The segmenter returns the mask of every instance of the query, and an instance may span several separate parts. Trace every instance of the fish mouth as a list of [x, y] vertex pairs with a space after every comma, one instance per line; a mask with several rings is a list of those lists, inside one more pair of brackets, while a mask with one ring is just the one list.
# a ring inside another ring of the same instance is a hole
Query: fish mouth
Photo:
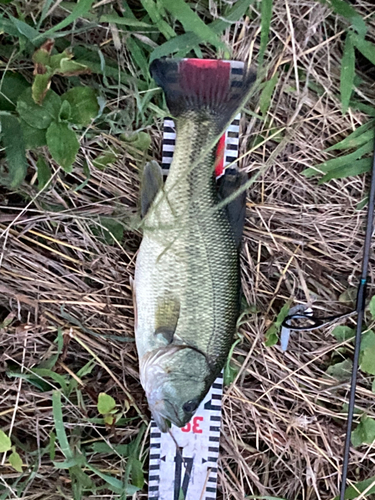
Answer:
[[171, 426], [171, 422], [170, 420], [159, 413], [151, 410], [151, 411], [153, 418], [159, 429], [162, 433], [167, 433]]
[[[172, 424], [180, 428], [187, 424], [185, 421], [181, 421], [175, 408], [173, 404], [166, 400], [161, 399], [152, 404], [149, 403], [151, 412], [154, 420], [161, 431], [162, 432], [166, 432], [170, 429]], [[165, 415], [168, 414], [168, 416]]]

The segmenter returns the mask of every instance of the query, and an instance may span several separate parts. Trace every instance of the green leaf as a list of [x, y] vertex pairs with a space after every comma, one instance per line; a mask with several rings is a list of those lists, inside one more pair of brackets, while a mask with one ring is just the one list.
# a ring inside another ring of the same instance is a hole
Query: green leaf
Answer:
[[51, 378], [57, 383], [58, 383], [63, 391], [63, 392], [66, 396], [68, 392], [67, 384], [63, 376], [49, 369], [43, 368], [34, 368], [30, 371], [42, 378], [47, 378], [45, 377]]
[[8, 184], [12, 188], [18, 187], [25, 178], [27, 171], [27, 165], [25, 146], [19, 121], [16, 117], [8, 115], [3, 115], [0, 120], [1, 126], [1, 139], [5, 148], [8, 170], [8, 176], [4, 179], [4, 183]]
[[4, 453], [10, 450], [12, 447], [10, 438], [1, 430], [0, 431], [0, 453]]
[[[359, 494], [363, 492], [372, 485], [375, 481], [375, 476], [370, 478], [356, 483], [354, 485], [347, 488], [344, 495], [345, 500], [353, 500], [359, 497]], [[368, 495], [375, 493], [375, 483], [367, 492], [366, 497], [363, 497], [369, 499]], [[336, 496], [333, 500], [339, 500], [340, 496]]]
[[31, 87], [28, 83], [20, 74], [16, 73], [12, 73], [8, 71], [3, 77], [0, 81], [0, 110], [5, 111], [14, 111], [16, 107], [17, 100], [19, 96], [25, 89]]
[[97, 409], [100, 414], [105, 415], [111, 412], [116, 406], [116, 402], [113, 397], [110, 396], [105, 393], [100, 393], [98, 399]]
[[280, 328], [285, 318], [288, 316], [290, 308], [290, 304], [288, 303], [286, 303], [281, 309], [275, 321], [275, 324], [277, 328]]
[[258, 58], [258, 66], [261, 66], [263, 62], [264, 56], [268, 41], [271, 22], [273, 4], [273, 0], [262, 0], [261, 5], [261, 27], [260, 46]]
[[260, 96], [259, 103], [260, 111], [263, 116], [267, 113], [270, 104], [271, 98], [278, 80], [279, 76], [277, 72], [271, 79], [267, 81], [265, 87], [264, 87]]
[[133, 458], [131, 460], [131, 480], [133, 485], [140, 489], [142, 489], [144, 485], [145, 480], [144, 479], [144, 474], [142, 468], [142, 464], [139, 459]]
[[266, 331], [264, 344], [266, 347], [270, 347], [278, 343], [279, 338], [278, 333], [278, 329], [274, 322], [270, 328]]
[[31, 127], [39, 129], [47, 129], [51, 122], [58, 119], [59, 112], [61, 105], [61, 99], [54, 91], [50, 90], [47, 93], [41, 106], [35, 103], [32, 97], [32, 92], [31, 88], [27, 88], [19, 97], [17, 103], [17, 110], [21, 118]]
[[351, 164], [355, 160], [356, 160], [366, 154], [373, 151], [373, 141], [369, 141], [369, 142], [365, 144], [352, 153], [335, 158], [332, 159], [317, 165], [314, 167], [308, 168], [301, 173], [306, 177], [311, 177], [323, 172], [323, 173], [327, 173], [331, 170]]
[[375, 419], [369, 418], [366, 414], [362, 418], [360, 423], [354, 431], [352, 432], [351, 437], [352, 443], [355, 448], [363, 444], [371, 444], [375, 439]]
[[162, 17], [159, 7], [154, 0], [141, 0], [142, 5], [149, 15], [152, 21], [168, 41], [171, 37], [175, 37], [175, 32], [171, 27]]
[[81, 466], [85, 464], [86, 460], [84, 456], [82, 455], [78, 455], [70, 459], [66, 460], [62, 462], [55, 462], [54, 460], [54, 466], [59, 469], [69, 469], [76, 466]]
[[[155, 49], [152, 53], [150, 58], [150, 62], [156, 59], [178, 52], [180, 57], [183, 57], [193, 49], [197, 47], [200, 42], [200, 38], [195, 34], [190, 32], [179, 36], [174, 37]], [[245, 13], [248, 7], [252, 4], [254, 0], [237, 0], [225, 15], [225, 19], [217, 19], [208, 25], [215, 34], [219, 35], [234, 22], [239, 20]]]
[[123, 225], [113, 218], [105, 217], [99, 217], [101, 227], [95, 226], [92, 227], [92, 231], [95, 236], [97, 236], [107, 244], [112, 245], [117, 242], [121, 242], [123, 238], [124, 233], [124, 229]]
[[[72, 484], [73, 500], [82, 500], [84, 496], [83, 491], [84, 489], [91, 490], [95, 488], [94, 484], [90, 477], [83, 471], [81, 465], [77, 465], [69, 468], [69, 474], [71, 478]], [[86, 468], [89, 465], [85, 464]]]
[[364, 40], [364, 39], [357, 35], [353, 34], [353, 42], [358, 51], [361, 52], [363, 56], [367, 58], [371, 63], [375, 65], [375, 46], [372, 42]]
[[95, 91], [90, 87], [74, 87], [61, 96], [63, 101], [68, 101], [71, 108], [71, 115], [70, 119], [71, 123], [81, 126], [88, 126], [94, 118], [98, 115], [99, 107]]
[[29, 126], [24, 120], [20, 119], [20, 126], [22, 130], [26, 149], [35, 149], [39, 147], [45, 146], [47, 144], [46, 139], [46, 129], [39, 129]]
[[43, 74], [39, 74], [35, 75], [33, 84], [32, 85], [32, 98], [36, 104], [41, 105], [49, 89], [50, 83], [52, 76], [52, 72], [48, 71]]
[[109, 165], [114, 163], [117, 159], [117, 155], [114, 153], [110, 151], [106, 152], [105, 152], [97, 157], [92, 162], [93, 165], [100, 170], [105, 170], [105, 168]]
[[324, 151], [338, 150], [343, 149], [351, 149], [356, 148], [374, 139], [375, 135], [374, 124], [374, 120], [369, 120], [368, 122], [358, 128], [341, 141], [331, 146]]
[[136, 149], [142, 151], [147, 151], [149, 148], [151, 143], [151, 139], [150, 135], [145, 132], [141, 131], [137, 132], [130, 135], [121, 134], [121, 139], [125, 142], [129, 144]]
[[[85, 466], [101, 478], [112, 487], [115, 491], [119, 493], [123, 493], [123, 482], [107, 474], [102, 473], [100, 470], [94, 467], [89, 463], [88, 462]], [[133, 487], [131, 492], [127, 491], [127, 495], [131, 495], [138, 491], [139, 489], [135, 487]]]
[[374, 378], [372, 385], [372, 389], [371, 389], [374, 394], [375, 394], [375, 380]]
[[375, 346], [373, 346], [364, 349], [361, 354], [360, 366], [361, 370], [369, 374], [374, 375], [375, 375]]
[[345, 1], [341, 0], [330, 0], [331, 6], [334, 12], [346, 18], [351, 23], [358, 33], [363, 39], [367, 31], [366, 24], [362, 17], [350, 4]]
[[84, 16], [84, 14], [88, 12], [95, 0], [79, 0], [72, 12], [62, 21], [54, 26], [50, 29], [45, 32], [34, 37], [33, 42], [42, 37], [45, 39], [50, 38], [52, 34], [64, 28], [75, 21], [80, 17]]
[[361, 352], [368, 348], [372, 348], [375, 349], [375, 334], [372, 330], [366, 331], [368, 332], [363, 333], [361, 340], [361, 346], [360, 348]]
[[333, 179], [338, 179], [345, 178], [362, 174], [370, 171], [372, 167], [372, 158], [366, 158], [364, 159], [356, 160], [349, 164], [342, 166], [337, 167], [332, 169], [319, 180], [319, 184], [326, 182]]
[[369, 303], [369, 310], [371, 314], [373, 321], [375, 318], [375, 294], [371, 299]]
[[346, 37], [341, 64], [340, 87], [341, 100], [342, 108], [342, 113], [344, 114], [347, 112], [354, 85], [355, 67], [355, 55], [353, 42], [351, 37], [351, 33], [348, 33]]
[[104, 415], [103, 419], [105, 424], [111, 426], [113, 426], [115, 424], [116, 420], [116, 416], [111, 414], [106, 414], [108, 415]]
[[8, 459], [11, 465], [17, 472], [22, 473], [23, 469], [22, 468], [23, 463], [21, 458], [19, 454], [14, 449], [12, 453], [9, 457], [9, 459]]
[[355, 335], [355, 330], [347, 326], [337, 326], [332, 330], [332, 335], [340, 342], [342, 342], [351, 339], [356, 336]]
[[160, 46], [156, 48], [151, 54], [150, 61], [164, 57], [168, 55], [177, 53], [178, 51], [180, 57], [184, 56], [192, 50], [199, 45], [200, 41], [199, 37], [193, 33], [187, 33], [182, 35], [172, 38]]
[[47, 131], [46, 135], [48, 148], [54, 160], [67, 172], [72, 172], [72, 165], [74, 162], [80, 146], [75, 133], [69, 127], [66, 123], [62, 123], [52, 122]]
[[24, 36], [35, 45], [33, 41], [35, 37], [40, 36], [37, 30], [36, 30], [29, 25], [22, 21], [10, 15], [9, 16], [13, 24], [19, 33]]
[[89, 374], [91, 374], [92, 371], [96, 365], [96, 363], [95, 359], [92, 359], [87, 363], [77, 372], [77, 376], [80, 378], [81, 378]]
[[184, 0], [161, 0], [162, 4], [168, 12], [169, 12], [179, 21], [180, 21], [186, 32], [193, 32], [199, 37], [202, 42], [207, 42], [218, 48], [227, 50], [225, 45], [210, 28], [201, 19], [190, 7]]
[[56, 440], [56, 434], [52, 431], [50, 432], [49, 441], [49, 446], [48, 444], [49, 450], [50, 460], [53, 461], [54, 461], [55, 456], [56, 452], [56, 448], [55, 444]]
[[337, 363], [329, 367], [328, 368], [326, 372], [329, 375], [339, 380], [347, 380], [351, 375], [352, 368], [353, 362], [349, 359], [345, 359], [345, 360], [339, 363]]
[[58, 391], [53, 391], [52, 398], [52, 405], [53, 415], [57, 439], [59, 443], [61, 450], [67, 460], [73, 459], [74, 455], [69, 444], [65, 431], [62, 412], [61, 393]]
[[68, 100], [63, 100], [60, 110], [59, 117], [59, 121], [69, 121], [71, 118], [71, 108], [70, 104]]
[[231, 385], [237, 376], [239, 372], [239, 367], [232, 362], [232, 360], [228, 360], [230, 361], [225, 365], [224, 370], [224, 386], [228, 386]]
[[152, 25], [149, 24], [144, 22], [139, 21], [136, 19], [129, 18], [125, 17], [121, 17], [117, 15], [109, 14], [108, 15], [104, 15], [100, 16], [100, 18], [99, 22], [102, 23], [113, 23], [115, 24], [128, 26], [146, 28], [152, 28]]
[[96, 442], [98, 443], [93, 443], [92, 446], [93, 452], [97, 453], [116, 454], [116, 453], [124, 457], [129, 457], [130, 453], [130, 452], [128, 444], [118, 445], [109, 446], [107, 443], [103, 442]]
[[149, 73], [148, 69], [149, 65], [148, 61], [148, 57], [145, 56], [144, 52], [140, 46], [139, 42], [131, 36], [129, 36], [126, 42], [128, 50], [134, 64], [140, 68], [142, 76], [147, 79]]

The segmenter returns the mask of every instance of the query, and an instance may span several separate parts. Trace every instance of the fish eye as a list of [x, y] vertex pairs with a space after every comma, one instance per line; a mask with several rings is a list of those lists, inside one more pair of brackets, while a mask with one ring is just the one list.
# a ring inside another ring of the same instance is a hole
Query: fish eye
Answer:
[[198, 407], [199, 406], [199, 402], [196, 400], [191, 400], [183, 404], [182, 409], [187, 413], [191, 413], [195, 411]]

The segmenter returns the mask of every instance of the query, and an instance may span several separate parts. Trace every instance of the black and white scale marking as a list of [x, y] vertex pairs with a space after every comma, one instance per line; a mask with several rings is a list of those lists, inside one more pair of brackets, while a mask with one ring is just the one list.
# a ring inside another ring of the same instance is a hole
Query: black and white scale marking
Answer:
[[[223, 391], [223, 372], [215, 381], [190, 422], [182, 429], [172, 425], [171, 432], [178, 445], [178, 451], [174, 441], [168, 433], [161, 433], [153, 420], [151, 424], [148, 498], [154, 500], [178, 500], [182, 498], [186, 500], [216, 500], [217, 482], [217, 464], [219, 453], [221, 415], [221, 403]], [[237, 163], [230, 165], [238, 159], [240, 114], [238, 114], [224, 133], [225, 140], [223, 166], [222, 172], [217, 172], [217, 179], [225, 174], [225, 168], [229, 165], [227, 172], [237, 170]], [[174, 122], [170, 119], [165, 119], [164, 124], [162, 155], [162, 165], [163, 173], [167, 176], [173, 156], [176, 135]], [[228, 61], [231, 65], [231, 85], [234, 86], [242, 78], [244, 62]]]
[[[171, 431], [179, 447], [179, 451], [175, 450], [177, 446], [169, 434], [162, 434], [157, 427], [156, 423], [152, 421], [151, 426], [151, 440], [150, 449], [148, 498], [156, 500], [178, 500], [182, 497], [186, 500], [216, 500], [217, 476], [217, 463], [219, 452], [221, 414], [221, 402], [223, 390], [223, 375], [220, 374], [190, 422], [182, 429], [172, 425]], [[180, 495], [182, 490], [184, 496]]]

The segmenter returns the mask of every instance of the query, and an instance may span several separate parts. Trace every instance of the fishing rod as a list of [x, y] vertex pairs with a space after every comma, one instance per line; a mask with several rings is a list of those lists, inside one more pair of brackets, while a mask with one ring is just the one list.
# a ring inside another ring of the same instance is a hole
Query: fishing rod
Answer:
[[352, 424], [355, 404], [355, 397], [357, 381], [357, 373], [358, 369], [362, 329], [365, 308], [366, 292], [366, 288], [368, 277], [368, 269], [373, 229], [375, 194], [375, 143], [374, 150], [371, 175], [371, 182], [368, 202], [367, 223], [363, 253], [362, 264], [362, 271], [360, 283], [358, 289], [356, 308], [357, 314], [357, 324], [355, 342], [354, 358], [352, 371], [347, 422], [347, 426], [343, 461], [342, 472], [342, 477], [340, 493], [340, 500], [344, 500], [349, 461]]
[[[355, 310], [346, 314], [320, 318], [312, 316], [312, 310], [300, 305], [291, 309], [290, 313], [284, 320], [282, 324], [281, 341], [282, 350], [286, 350], [291, 330], [301, 331], [310, 330], [327, 326], [340, 319], [345, 319], [357, 313], [357, 319], [353, 365], [351, 377], [347, 424], [344, 449], [340, 493], [340, 500], [345, 500], [345, 493], [349, 462], [350, 451], [351, 435], [354, 411], [358, 369], [362, 330], [366, 298], [366, 289], [368, 278], [368, 270], [371, 247], [373, 228], [375, 201], [375, 142], [374, 149], [371, 173], [371, 182], [368, 202], [367, 219], [365, 238], [363, 249], [362, 266], [360, 283], [359, 283]], [[293, 321], [303, 320], [304, 324], [300, 325], [294, 325]]]

